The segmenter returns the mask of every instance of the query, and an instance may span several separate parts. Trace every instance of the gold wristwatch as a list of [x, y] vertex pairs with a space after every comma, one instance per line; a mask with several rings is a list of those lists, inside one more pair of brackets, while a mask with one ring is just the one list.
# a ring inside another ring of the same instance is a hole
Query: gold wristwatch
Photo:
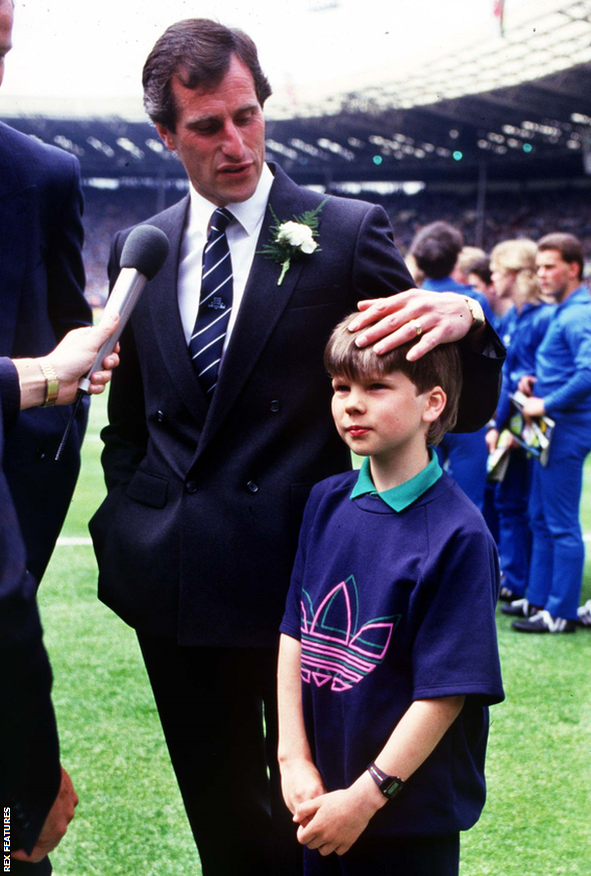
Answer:
[[40, 366], [41, 370], [46, 382], [45, 393], [45, 400], [42, 407], [49, 407], [55, 405], [57, 401], [59, 392], [59, 381], [53, 365], [41, 361]]
[[469, 334], [475, 332], [485, 324], [485, 316], [482, 307], [478, 301], [467, 296], [463, 296], [470, 310], [473, 321], [468, 333]]

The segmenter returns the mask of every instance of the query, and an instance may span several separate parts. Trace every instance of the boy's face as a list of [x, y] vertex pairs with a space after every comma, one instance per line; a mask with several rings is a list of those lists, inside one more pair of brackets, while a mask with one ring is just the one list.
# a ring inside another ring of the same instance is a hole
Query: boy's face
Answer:
[[384, 376], [356, 381], [337, 376], [333, 377], [332, 413], [338, 432], [349, 448], [359, 455], [380, 457], [387, 460], [390, 455], [396, 456], [404, 451], [425, 450], [428, 427], [442, 410], [435, 411], [433, 405], [433, 389], [419, 395], [416, 387], [406, 375], [398, 370]]

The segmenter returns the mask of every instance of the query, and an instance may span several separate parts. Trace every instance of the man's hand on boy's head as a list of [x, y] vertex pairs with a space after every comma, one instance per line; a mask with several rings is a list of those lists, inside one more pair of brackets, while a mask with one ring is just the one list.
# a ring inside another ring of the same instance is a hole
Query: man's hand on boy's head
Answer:
[[[355, 342], [361, 347], [375, 343], [375, 352], [379, 354], [388, 352], [398, 346], [421, 337], [406, 356], [411, 361], [417, 360], [439, 344], [458, 341], [467, 335], [473, 323], [473, 316], [463, 295], [451, 292], [433, 292], [425, 290], [412, 289], [385, 298], [361, 301], [357, 304], [361, 315], [348, 327], [352, 332], [365, 329]], [[480, 329], [472, 334], [477, 346]]]
[[298, 806], [293, 820], [300, 825], [297, 832], [297, 841], [311, 849], [317, 849], [321, 855], [325, 856], [334, 852], [339, 855], [346, 853], [364, 831], [373, 816], [387, 801], [368, 774], [364, 773], [356, 782], [347, 789], [334, 791], [315, 798]]
[[300, 758], [286, 763], [282, 762], [280, 766], [281, 772], [281, 782], [283, 798], [289, 810], [294, 816], [300, 804], [326, 793], [326, 789], [319, 772], [314, 764], [308, 760]]

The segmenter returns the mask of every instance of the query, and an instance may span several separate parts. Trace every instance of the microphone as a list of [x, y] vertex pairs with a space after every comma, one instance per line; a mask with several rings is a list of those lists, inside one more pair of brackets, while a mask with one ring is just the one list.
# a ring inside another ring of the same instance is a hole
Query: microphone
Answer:
[[85, 377], [80, 379], [75, 402], [55, 457], [57, 462], [60, 458], [83, 396], [89, 392], [91, 374], [103, 368], [103, 361], [114, 349], [148, 281], [153, 279], [163, 266], [169, 251], [169, 239], [162, 230], [152, 225], [142, 225], [134, 228], [127, 238], [122, 250], [120, 262], [121, 270], [105, 307], [105, 314], [119, 313], [119, 322], [115, 331], [103, 344], [97, 354], [95, 361]]
[[112, 352], [136, 305], [147, 282], [155, 277], [166, 260], [169, 250], [169, 242], [165, 233], [155, 226], [141, 225], [131, 231], [123, 247], [120, 263], [121, 270], [105, 307], [105, 314], [119, 313], [119, 323], [116, 330], [101, 347], [93, 364], [86, 376], [79, 381], [79, 390], [88, 392], [90, 385], [90, 377], [96, 370], [102, 370], [104, 358]]

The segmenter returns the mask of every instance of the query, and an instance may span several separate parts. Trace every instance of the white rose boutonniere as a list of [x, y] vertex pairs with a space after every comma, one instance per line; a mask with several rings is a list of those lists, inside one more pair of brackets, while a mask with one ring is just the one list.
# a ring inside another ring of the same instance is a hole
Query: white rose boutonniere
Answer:
[[312, 255], [319, 247], [316, 239], [318, 235], [318, 215], [325, 203], [326, 198], [318, 207], [284, 222], [279, 221], [272, 207], [270, 207], [275, 222], [271, 228], [272, 243], [263, 246], [261, 254], [281, 264], [281, 271], [276, 285], [281, 285], [293, 259], [302, 255]]
[[314, 239], [312, 229], [307, 225], [295, 222], [290, 220], [281, 224], [279, 227], [278, 234], [276, 239], [278, 243], [287, 243], [293, 247], [298, 248], [305, 254], [311, 254], [316, 249], [318, 245]]

